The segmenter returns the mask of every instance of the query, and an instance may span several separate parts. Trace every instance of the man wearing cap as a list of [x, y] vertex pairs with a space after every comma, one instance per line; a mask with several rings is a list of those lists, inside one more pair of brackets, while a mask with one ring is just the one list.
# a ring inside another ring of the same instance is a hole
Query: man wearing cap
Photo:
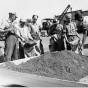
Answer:
[[64, 44], [62, 36], [63, 26], [63, 25], [58, 22], [57, 18], [54, 18], [53, 23], [53, 25], [51, 27], [51, 34], [50, 32], [51, 36], [50, 41], [49, 49], [51, 52], [55, 51], [59, 51], [64, 50]]
[[[69, 48], [70, 50], [72, 50], [72, 51], [76, 51], [77, 48], [78, 46], [78, 44], [81, 38], [80, 38], [80, 36], [78, 35], [78, 33], [77, 33], [77, 28], [75, 22], [72, 22], [72, 15], [70, 13], [66, 14], [66, 24], [64, 25], [64, 29], [63, 32], [65, 37], [66, 42], [71, 45], [69, 47], [67, 46], [67, 50]], [[69, 47], [70, 47], [70, 48]]]
[[17, 35], [22, 39], [20, 40], [19, 38], [19, 59], [25, 58], [24, 49], [23, 47], [28, 38], [28, 30], [26, 26], [25, 27], [26, 21], [25, 19], [20, 19], [18, 27], [18, 34]]
[[20, 23], [19, 28], [20, 26], [20, 32], [19, 30], [20, 34], [20, 37], [25, 41], [27, 41], [27, 39], [34, 39], [32, 38], [27, 26], [27, 22], [26, 19], [21, 19], [19, 23]]
[[2, 22], [2, 24], [0, 26], [0, 32], [2, 33], [6, 33], [5, 46], [5, 59], [3, 60], [8, 61], [14, 60], [13, 59], [13, 58], [16, 59], [18, 59], [17, 50], [17, 39], [15, 35], [13, 34], [16, 33], [15, 23], [16, 25], [15, 21], [17, 17], [15, 13], [9, 13], [9, 17], [8, 20]]
[[75, 16], [75, 21], [78, 29], [78, 33], [80, 30], [83, 34], [82, 42], [81, 46], [83, 49], [83, 46], [86, 40], [87, 36], [88, 27], [88, 23], [85, 19], [84, 21], [84, 18], [82, 14], [82, 11], [76, 11], [75, 14], [74, 18]]
[[[19, 28], [20, 26], [19, 30], [19, 34], [21, 35], [19, 35], [22, 40], [22, 41], [19, 42], [20, 45], [19, 48], [21, 50], [20, 53], [20, 58], [25, 58], [26, 54], [28, 56], [26, 57], [35, 56], [34, 47], [32, 46], [36, 45], [36, 41], [35, 43], [29, 31], [28, 25], [26, 24], [28, 24], [26, 20], [27, 19], [21, 19], [19, 23], [20, 23]], [[29, 54], [30, 54], [30, 55], [29, 56]]]

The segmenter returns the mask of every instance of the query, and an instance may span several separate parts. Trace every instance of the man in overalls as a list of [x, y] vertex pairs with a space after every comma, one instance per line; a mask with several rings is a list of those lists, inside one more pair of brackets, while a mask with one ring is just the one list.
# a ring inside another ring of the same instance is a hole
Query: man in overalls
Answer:
[[6, 33], [5, 46], [5, 54], [4, 61], [10, 61], [14, 59], [16, 59], [14, 60], [18, 59], [17, 48], [17, 39], [15, 35], [13, 34], [16, 33], [15, 22], [13, 21], [15, 21], [17, 17], [15, 13], [9, 13], [9, 17], [8, 20], [7, 20], [3, 22], [2, 23], [0, 27], [0, 32], [5, 33]]

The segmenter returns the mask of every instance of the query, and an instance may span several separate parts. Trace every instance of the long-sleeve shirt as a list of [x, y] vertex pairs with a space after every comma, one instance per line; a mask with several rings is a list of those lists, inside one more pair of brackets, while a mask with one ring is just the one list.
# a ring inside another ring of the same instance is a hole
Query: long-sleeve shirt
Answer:
[[1, 30], [5, 30], [12, 29], [12, 31], [16, 32], [15, 26], [16, 24], [15, 20], [14, 22], [11, 22], [8, 18], [8, 20], [3, 21], [0, 26], [0, 31], [1, 33], [2, 31]]
[[37, 23], [33, 24], [32, 22], [30, 25], [31, 31], [29, 32], [34, 33], [39, 33], [39, 27]]
[[19, 34], [18, 35], [23, 39], [32, 39], [30, 32], [28, 31], [28, 27], [24, 26], [23, 28], [19, 28]]
[[9, 18], [8, 20], [1, 21], [3, 22], [0, 24], [0, 40], [5, 40], [6, 39], [6, 35], [9, 33], [16, 33], [17, 31], [17, 30], [15, 26], [17, 25], [16, 21], [12, 22], [11, 21]]

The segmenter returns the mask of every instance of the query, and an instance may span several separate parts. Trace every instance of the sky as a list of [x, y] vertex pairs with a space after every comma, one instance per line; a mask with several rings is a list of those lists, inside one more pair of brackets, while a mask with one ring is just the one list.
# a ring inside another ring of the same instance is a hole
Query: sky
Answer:
[[87, 10], [88, 10], [88, 0], [0, 0], [0, 21], [3, 19], [8, 19], [8, 13], [11, 12], [16, 12], [16, 13], [19, 19], [20, 18], [25, 18], [23, 19], [27, 18], [31, 18], [34, 14], [39, 16], [39, 21], [41, 21], [41, 19], [46, 18], [51, 18], [55, 16], [53, 15], [60, 15], [64, 10], [67, 6], [68, 4], [71, 5], [73, 11], [77, 10], [81, 10], [80, 9], [84, 11]]

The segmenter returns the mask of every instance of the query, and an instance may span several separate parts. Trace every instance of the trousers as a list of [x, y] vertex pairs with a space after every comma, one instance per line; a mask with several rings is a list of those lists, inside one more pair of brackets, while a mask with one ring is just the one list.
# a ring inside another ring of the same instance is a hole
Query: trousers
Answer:
[[64, 50], [65, 49], [63, 39], [58, 39], [56, 42], [53, 36], [50, 40], [49, 51], [51, 52]]
[[14, 35], [10, 35], [6, 38], [5, 45], [5, 57], [4, 58], [5, 62], [8, 61], [17, 60], [18, 58], [18, 46], [17, 42], [18, 44], [17, 40], [18, 41], [16, 37]]

